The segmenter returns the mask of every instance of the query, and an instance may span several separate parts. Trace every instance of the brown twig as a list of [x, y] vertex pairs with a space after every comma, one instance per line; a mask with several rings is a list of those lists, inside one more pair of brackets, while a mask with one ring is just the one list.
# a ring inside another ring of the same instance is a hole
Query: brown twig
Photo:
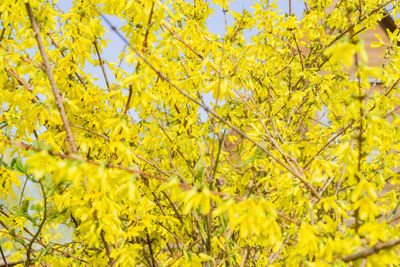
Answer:
[[25, 263], [24, 262], [24, 260], [22, 260], [18, 261], [9, 263], [6, 265], [5, 264], [1, 265], [0, 266], [1, 267], [6, 267], [15, 266], [21, 264]]
[[301, 223], [295, 220], [294, 219], [287, 216], [280, 212], [278, 212], [278, 216], [286, 221], [297, 225], [300, 226]]
[[398, 106], [392, 110], [382, 117], [385, 119], [392, 115], [393, 113], [400, 109], [400, 106]]
[[29, 84], [22, 78], [11, 68], [10, 69], [6, 68], [5, 67], [5, 71], [10, 75], [16, 79], [20, 85], [25, 87], [29, 92], [32, 92], [32, 89], [30, 84]]
[[[358, 157], [357, 172], [356, 176], [358, 184], [361, 181], [362, 164], [364, 156], [363, 150], [362, 150], [364, 142], [363, 134], [364, 130], [364, 125], [363, 121], [365, 116], [363, 101], [364, 100], [363, 89], [361, 86], [361, 79], [360, 74], [358, 54], [357, 53], [354, 55], [355, 59], [355, 66], [357, 73], [357, 78], [358, 90], [359, 114], [359, 121], [357, 141], [358, 141]], [[358, 208], [354, 211], [355, 221], [355, 229], [356, 233], [358, 232], [359, 228], [361, 225], [361, 223], [359, 215], [359, 208]], [[355, 45], [356, 40], [352, 40], [352, 41]]]
[[144, 38], [143, 43], [143, 47], [146, 48], [148, 47], [148, 45], [147, 41], [151, 26], [151, 22], [154, 10], [154, 6], [155, 4], [153, 0], [150, 13], [148, 21], [148, 25]]
[[106, 140], [107, 141], [109, 141], [109, 138], [107, 136], [103, 135], [100, 134], [96, 132], [81, 126], [73, 124], [70, 124], [70, 126], [86, 131], [92, 134], [100, 137]]
[[392, 87], [383, 95], [388, 96], [390, 93], [396, 86], [400, 81], [400, 78], [398, 78], [394, 84], [393, 83]]
[[[216, 124], [215, 120], [211, 120], [212, 124], [213, 135], [212, 142], [210, 158], [211, 158], [211, 165], [210, 171], [213, 169], [215, 170], [212, 176], [211, 172], [209, 178], [211, 188], [213, 184], [216, 168], [218, 164], [218, 160], [219, 152], [216, 160], [214, 157], [215, 144], [216, 136]], [[218, 101], [219, 101], [221, 85], [222, 73], [222, 68], [224, 60], [225, 52], [225, 45], [224, 38], [222, 38], [222, 53], [219, 67], [218, 82], [217, 95], [215, 99], [215, 102], [213, 110], [215, 112], [218, 106]], [[227, 24], [226, 11], [224, 8], [223, 10], [225, 25], [225, 34], [223, 35], [226, 35]], [[220, 153], [221, 146], [219, 146], [219, 151]], [[215, 167], [212, 166], [213, 164]]]
[[133, 91], [133, 89], [132, 85], [133, 84], [129, 85], [129, 93], [126, 105], [125, 104], [125, 108], [124, 112], [125, 116], [126, 116], [129, 109], [131, 99]]
[[6, 29], [5, 26], [2, 30], [2, 31], [0, 35], [0, 42], [1, 42], [4, 36], [4, 34]]
[[111, 250], [109, 245], [105, 239], [104, 234], [105, 236], [105, 233], [103, 229], [100, 234], [101, 240], [105, 248], [106, 252], [106, 254], [109, 260], [110, 266], [112, 266], [113, 259], [111, 257]]
[[247, 246], [244, 251], [242, 258], [242, 260], [240, 266], [240, 267], [244, 267], [246, 264], [249, 253], [249, 246]]
[[150, 239], [149, 235], [146, 231], [146, 238], [147, 238], [146, 242], [149, 248], [149, 250], [152, 266], [153, 267], [157, 266], [156, 261], [155, 259], [153, 250], [151, 244], [152, 243]]
[[[143, 47], [142, 51], [144, 52], [145, 50], [148, 46], [147, 40], [150, 30], [151, 26], [151, 22], [154, 9], [154, 3], [153, 1], [152, 5], [148, 21], [148, 25], [144, 38], [143, 43]], [[129, 91], [128, 98], [126, 103], [124, 113], [126, 117], [130, 104], [132, 96], [133, 91], [133, 87], [131, 83], [129, 86]], [[137, 73], [138, 71], [140, 66], [140, 62], [138, 62], [135, 69], [136, 71]], [[125, 45], [124, 50], [126, 46], [127, 45]], [[121, 62], [120, 63], [121, 65]]]
[[45, 49], [44, 45], [40, 36], [39, 28], [37, 22], [34, 17], [30, 3], [25, 3], [26, 8], [34, 33], [34, 35], [37, 41], [41, 56], [42, 56], [43, 62], [48, 78], [50, 82], [51, 88], [54, 95], [55, 101], [61, 117], [66, 133], [67, 140], [72, 153], [76, 153], [78, 152], [74, 138], [70, 127], [67, 118], [64, 108], [61, 95], [57, 88], [53, 75], [51, 67]]
[[376, 254], [381, 250], [385, 249], [389, 249], [399, 244], [400, 244], [400, 239], [394, 239], [396, 240], [391, 240], [386, 242], [378, 243], [377, 243], [371, 247], [364, 249], [342, 258], [344, 262], [348, 262], [357, 260], [358, 259], [366, 258], [371, 255]]
[[26, 254], [27, 258], [26, 262], [26, 266], [29, 266], [31, 262], [30, 257], [30, 256], [32, 252], [32, 246], [40, 234], [42, 230], [47, 219], [47, 198], [45, 190], [41, 181], [39, 179], [39, 184], [42, 191], [44, 203], [44, 208], [42, 221], [38, 227], [37, 231], [33, 237], [28, 245], [27, 251]]
[[9, 266], [5, 256], [1, 245], [0, 246], [0, 250], [2, 258], [4, 262], [4, 266], [7, 267]]
[[272, 254], [269, 258], [268, 266], [269, 265], [273, 264], [273, 263], [279, 255], [280, 254], [282, 250], [289, 241], [292, 235], [289, 236], [285, 239], [283, 243], [280, 247], [278, 251]]
[[102, 71], [104, 77], [108, 90], [110, 90], [110, 87], [107, 75], [105, 70], [103, 61], [97, 44], [97, 40], [95, 40], [94, 42], [93, 40], [94, 47], [95, 45], [95, 48], [99, 61]]

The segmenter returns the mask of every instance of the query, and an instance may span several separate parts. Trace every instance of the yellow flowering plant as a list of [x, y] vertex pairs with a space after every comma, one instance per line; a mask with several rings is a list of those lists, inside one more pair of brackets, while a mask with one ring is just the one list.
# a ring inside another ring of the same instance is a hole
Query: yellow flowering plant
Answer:
[[[219, 0], [212, 5], [206, 1], [116, 0], [74, 1], [70, 11], [62, 10], [55, 0], [3, 0], [0, 4], [0, 129], [0, 196], [0, 247], [2, 266], [14, 264], [64, 266], [345, 266], [394, 266], [400, 264], [397, 247], [400, 243], [399, 206], [400, 120], [398, 116], [400, 77], [399, 30], [387, 31], [388, 40], [380, 38], [371, 47], [383, 47], [385, 64], [370, 66], [363, 34], [391, 15], [398, 26], [399, 0], [306, 0], [302, 16], [282, 13], [273, 1], [259, 0], [248, 10], [237, 12], [230, 9], [231, 1]], [[106, 61], [104, 51], [111, 42], [105, 38], [105, 31], [111, 31], [126, 48], [120, 52], [119, 62]], [[207, 26], [207, 20], [215, 11], [233, 19], [222, 35], [212, 33]], [[84, 67], [91, 66], [103, 74], [104, 84], [100, 84]], [[109, 21], [111, 17], [123, 23], [118, 28]], [[28, 189], [36, 191], [36, 195], [28, 195]]]

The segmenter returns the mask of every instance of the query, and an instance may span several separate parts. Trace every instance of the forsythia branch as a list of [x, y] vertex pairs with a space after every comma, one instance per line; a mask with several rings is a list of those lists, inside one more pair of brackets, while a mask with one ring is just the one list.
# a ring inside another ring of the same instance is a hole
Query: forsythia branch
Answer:
[[381, 250], [385, 249], [389, 249], [399, 244], [400, 244], [400, 239], [394, 239], [396, 240], [392, 240], [385, 242], [381, 243], [377, 243], [371, 247], [359, 251], [345, 257], [343, 257], [343, 261], [346, 262], [354, 261], [355, 260], [365, 258], [372, 255], [377, 253]]
[[68, 143], [71, 149], [72, 154], [78, 152], [76, 144], [70, 127], [67, 118], [64, 108], [61, 95], [58, 90], [53, 75], [52, 71], [45, 49], [44, 45], [41, 39], [38, 25], [34, 17], [30, 3], [25, 3], [26, 8], [32, 27], [34, 31], [34, 35], [37, 41], [42, 58], [46, 73], [50, 82], [51, 87], [55, 100], [58, 109], [63, 123], [65, 128]]
[[[147, 173], [140, 170], [136, 170], [131, 168], [127, 168], [120, 166], [109, 164], [104, 165], [108, 168], [119, 169], [127, 172], [154, 179], [165, 182], [168, 182], [168, 180], [162, 177]], [[61, 158], [62, 159], [67, 159], [77, 161], [83, 161], [89, 164], [100, 166], [101, 163], [86, 159], [80, 158], [73, 156], [55, 153], [51, 151], [47, 151], [49, 155]], [[22, 148], [38, 152], [42, 151], [41, 149], [25, 144], [21, 142], [17, 142], [5, 139], [1, 139], [0, 142], [6, 143]], [[237, 201], [243, 201], [246, 199], [238, 196], [232, 196], [228, 194], [222, 192], [210, 191], [211, 194], [218, 196], [227, 198], [231, 197]], [[285, 215], [280, 212], [277, 212], [278, 216], [285, 221], [293, 223], [300, 226], [300, 222], [296, 221], [296, 220]], [[194, 188], [189, 185], [182, 183], [178, 183], [179, 187], [185, 190], [190, 190]]]

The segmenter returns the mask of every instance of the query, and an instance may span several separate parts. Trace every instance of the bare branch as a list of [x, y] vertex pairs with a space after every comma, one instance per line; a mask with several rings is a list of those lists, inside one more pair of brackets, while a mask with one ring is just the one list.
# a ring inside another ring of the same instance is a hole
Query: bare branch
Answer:
[[53, 75], [52, 71], [45, 49], [44, 45], [41, 38], [39, 28], [37, 23], [34, 17], [30, 3], [25, 3], [25, 4], [31, 24], [34, 31], [34, 35], [37, 41], [42, 58], [46, 73], [50, 82], [51, 88], [54, 95], [56, 104], [60, 114], [66, 133], [66, 137], [70, 148], [72, 153], [76, 153], [78, 152], [74, 138], [70, 127], [67, 118], [62, 101], [62, 97], [57, 88]]
[[4, 36], [4, 34], [6, 29], [5, 26], [2, 30], [2, 31], [0, 35], [0, 42], [1, 42]]
[[400, 78], [398, 78], [394, 84], [393, 83], [392, 87], [383, 95], [388, 96], [390, 93], [396, 86], [400, 81]]
[[127, 115], [127, 113], [129, 109], [131, 99], [133, 91], [132, 83], [129, 87], [129, 93], [126, 105], [125, 106], [124, 114]]
[[45, 190], [41, 181], [39, 179], [39, 184], [42, 191], [44, 203], [44, 212], [42, 220], [39, 226], [38, 227], [37, 231], [33, 237], [32, 238], [28, 246], [26, 254], [27, 258], [26, 266], [30, 266], [29, 265], [31, 261], [30, 256], [32, 252], [32, 246], [42, 231], [42, 230], [47, 219], [47, 198]]
[[103, 135], [100, 134], [96, 132], [81, 126], [73, 124], [70, 124], [70, 126], [86, 131], [92, 134], [100, 137], [106, 140], [107, 141], [109, 141], [109, 138], [107, 136]]
[[9, 266], [5, 256], [2, 248], [0, 244], [0, 250], [2, 258], [4, 262], [4, 266], [7, 267]]
[[112, 266], [113, 259], [111, 257], [111, 250], [109, 245], [105, 239], [105, 233], [103, 229], [100, 234], [101, 239], [106, 251], [107, 256], [109, 260], [110, 266]]
[[96, 39], [93, 43], [95, 47], [95, 48], [99, 61], [102, 71], [104, 77], [108, 90], [110, 90], [110, 87], [107, 75], [104, 67], [104, 63], [101, 56], [97, 43], [97, 41]]
[[389, 249], [399, 244], [400, 244], [400, 239], [394, 239], [396, 240], [392, 240], [385, 242], [381, 243], [377, 243], [371, 247], [369, 248], [364, 249], [342, 258], [344, 262], [348, 262], [353, 261], [359, 259], [366, 258], [371, 255], [376, 254], [381, 250], [385, 249]]
[[244, 267], [247, 261], [247, 260], [249, 253], [249, 246], [247, 246], [244, 251], [242, 258], [241, 265], [240, 263], [240, 267]]

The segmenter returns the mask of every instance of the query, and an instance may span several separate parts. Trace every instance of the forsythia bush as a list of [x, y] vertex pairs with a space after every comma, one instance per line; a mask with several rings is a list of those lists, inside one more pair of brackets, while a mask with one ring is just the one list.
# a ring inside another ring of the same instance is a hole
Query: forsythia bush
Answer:
[[[362, 33], [377, 26], [386, 15], [396, 16], [400, 10], [398, 0], [307, 0], [302, 17], [281, 13], [272, 1], [261, 0], [239, 14], [231, 11], [227, 0], [215, 0], [216, 11], [205, 1], [118, 0], [76, 1], [68, 12], [60, 9], [55, 1], [2, 0], [0, 4], [0, 79], [1, 123], [0, 152], [3, 156], [0, 169], [0, 232], [1, 264], [33, 264], [59, 266], [264, 266], [269, 264], [279, 266], [378, 266], [399, 265], [400, 230], [397, 210], [399, 206], [400, 120], [395, 111], [399, 105], [400, 67], [399, 31], [389, 32], [389, 42], [382, 41], [373, 45], [385, 47], [385, 65], [370, 68]], [[126, 45], [117, 62], [106, 61], [102, 50], [111, 43], [103, 38], [106, 30], [112, 31]], [[206, 20], [215, 11], [234, 18], [222, 36], [211, 33], [206, 26]], [[99, 86], [91, 75], [83, 70], [85, 65], [95, 67], [104, 74], [104, 86]], [[124, 25], [118, 29], [108, 21], [112, 15]], [[29, 188], [37, 188], [37, 198], [27, 195]], [[381, 82], [381, 90], [374, 90], [372, 79]], [[322, 111], [327, 114], [323, 122], [316, 114]], [[112, 69], [112, 78], [106, 71]]]

